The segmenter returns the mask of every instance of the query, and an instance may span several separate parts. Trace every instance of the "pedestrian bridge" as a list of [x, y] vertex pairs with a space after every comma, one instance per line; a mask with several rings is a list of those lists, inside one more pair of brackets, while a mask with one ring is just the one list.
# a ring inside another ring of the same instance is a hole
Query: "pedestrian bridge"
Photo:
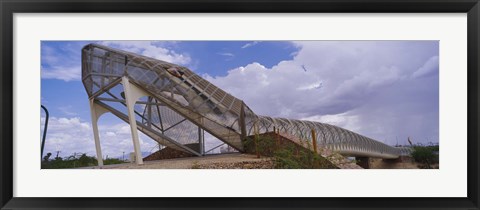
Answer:
[[[255, 114], [244, 102], [204, 79], [187, 68], [152, 58], [95, 44], [89, 44], [82, 49], [82, 81], [89, 96], [97, 156], [102, 157], [97, 123], [98, 119], [103, 113], [110, 112], [124, 121], [130, 124], [135, 153], [141, 155], [137, 132], [140, 131], [162, 145], [199, 156], [204, 155], [203, 133], [206, 131], [220, 140], [239, 151], [244, 151], [242, 140], [249, 136], [275, 131], [288, 134], [312, 143], [313, 139], [318, 147], [328, 148], [345, 156], [360, 157], [370, 157], [392, 159], [409, 154], [411, 149], [393, 147], [367, 137], [336, 126], [318, 122], [263, 116]], [[137, 154], [136, 161], [139, 165], [143, 163], [141, 156]], [[104, 163], [99, 157], [99, 166]]]

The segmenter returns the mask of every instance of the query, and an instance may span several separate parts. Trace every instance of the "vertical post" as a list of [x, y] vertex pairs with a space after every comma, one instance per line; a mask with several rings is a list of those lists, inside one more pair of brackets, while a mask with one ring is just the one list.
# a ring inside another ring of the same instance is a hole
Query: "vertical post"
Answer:
[[95, 105], [94, 99], [90, 99], [90, 110], [91, 114], [92, 126], [94, 134], [95, 145], [96, 149], [96, 154], [97, 158], [98, 166], [103, 166], [103, 159], [100, 142], [99, 137], [98, 124], [98, 120], [101, 115], [106, 112], [108, 112], [109, 111], [105, 109], [96, 104]]
[[200, 128], [202, 127], [198, 127], [198, 131], [199, 145], [199, 151], [200, 149], [199, 153], [203, 156], [205, 152], [204, 149], [205, 151], [204, 142], [204, 133], [203, 129]]
[[242, 102], [240, 109], [239, 124], [241, 132], [241, 139], [242, 141], [245, 140], [247, 134], [246, 133], [246, 127], [245, 118], [244, 103]]
[[316, 138], [316, 134], [314, 129], [311, 129], [312, 141], [313, 148], [315, 153], [317, 153], [317, 145]]
[[151, 124], [152, 118], [151, 119], [152, 111], [152, 97], [149, 96], [147, 102], [146, 109], [147, 107], [147, 120], [148, 118], [147, 125], [150, 129], [151, 128]]
[[275, 144], [275, 149], [279, 148], [278, 147], [278, 144], [276, 131], [276, 127], [274, 125], [273, 127], [273, 136]]
[[202, 129], [202, 143], [203, 141], [202, 148], [202, 155], [205, 155], [205, 130]]
[[257, 119], [254, 123], [254, 136], [255, 134], [254, 140], [255, 150], [257, 158], [260, 158], [260, 155], [258, 149], [258, 141], [259, 135], [258, 122]]
[[134, 106], [138, 98], [139, 98], [144, 95], [149, 95], [145, 93], [145, 92], [134, 86], [129, 82], [128, 78], [124, 76], [122, 79], [122, 83], [124, 87], [125, 98], [127, 106], [128, 112], [129, 123], [131, 128], [132, 139], [134, 148], [135, 155], [137, 164], [143, 164], [143, 162], [139, 140], [137, 128], [137, 125], [135, 117]]
[[276, 135], [276, 139], [279, 145], [281, 145], [282, 144], [280, 140], [281, 140], [280, 133], [279, 131], [281, 130], [278, 128], [275, 130], [277, 131]]

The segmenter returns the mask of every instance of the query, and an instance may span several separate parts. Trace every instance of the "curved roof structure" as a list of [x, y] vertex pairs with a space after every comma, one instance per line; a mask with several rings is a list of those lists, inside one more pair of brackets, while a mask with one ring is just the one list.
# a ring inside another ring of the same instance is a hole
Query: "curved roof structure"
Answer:
[[127, 122], [129, 117], [125, 112], [125, 84], [122, 79], [126, 80], [143, 93], [145, 97], [135, 103], [135, 112], [138, 129], [161, 144], [194, 154], [199, 154], [198, 149], [194, 146], [198, 141], [198, 136], [201, 129], [205, 130], [222, 141], [238, 150], [243, 151], [242, 138], [253, 135], [256, 129], [260, 134], [275, 130], [309, 141], [313, 141], [311, 129], [315, 130], [317, 145], [328, 148], [346, 156], [378, 157], [383, 158], [396, 158], [402, 155], [409, 155], [409, 148], [398, 148], [390, 146], [345, 129], [325, 123], [278, 118], [257, 115], [242, 101], [206, 80], [187, 68], [160, 60], [132, 53], [95, 44], [89, 44], [82, 49], [82, 81], [91, 100]]

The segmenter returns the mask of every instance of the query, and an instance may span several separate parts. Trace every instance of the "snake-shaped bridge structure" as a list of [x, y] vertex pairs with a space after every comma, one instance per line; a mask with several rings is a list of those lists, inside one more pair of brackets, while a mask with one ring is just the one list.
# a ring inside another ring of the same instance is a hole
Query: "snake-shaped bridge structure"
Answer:
[[[255, 134], [276, 131], [288, 134], [310, 142], [315, 138], [317, 146], [326, 148], [346, 156], [393, 159], [410, 153], [410, 149], [393, 147], [367, 137], [336, 126], [318, 122], [280, 118], [274, 118], [255, 114], [244, 102], [211, 83], [187, 68], [160, 60], [96, 44], [88, 44], [82, 50], [82, 80], [90, 100], [93, 127], [97, 153], [97, 157], [102, 157], [99, 139], [97, 121], [101, 114], [109, 112], [130, 124], [135, 153], [140, 154], [140, 146], [137, 131], [139, 130], [162, 145], [196, 155], [203, 155], [202, 140], [202, 132], [206, 131], [220, 140], [239, 151], [244, 151], [242, 139]], [[139, 155], [135, 158], [138, 164], [144, 163]], [[104, 163], [99, 158], [99, 166]], [[312, 134], [317, 135], [313, 139]]]

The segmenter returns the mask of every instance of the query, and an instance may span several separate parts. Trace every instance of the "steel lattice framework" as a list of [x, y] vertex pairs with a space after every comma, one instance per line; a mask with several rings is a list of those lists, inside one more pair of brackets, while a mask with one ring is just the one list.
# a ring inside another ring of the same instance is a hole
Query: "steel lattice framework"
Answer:
[[[288, 134], [307, 141], [312, 141], [311, 130], [315, 130], [317, 145], [327, 148], [347, 156], [390, 158], [396, 158], [410, 153], [410, 149], [393, 147], [345, 129], [324, 123], [263, 116], [257, 115], [242, 101], [204, 79], [187, 68], [181, 66], [136, 54], [95, 44], [89, 44], [82, 49], [82, 80], [89, 96], [98, 157], [102, 156], [99, 142], [97, 121], [101, 114], [110, 112], [131, 125], [135, 151], [139, 154], [139, 147], [137, 129], [162, 145], [174, 148], [189, 153], [197, 155], [203, 155], [204, 151], [202, 147], [203, 135], [203, 129], [239, 151], [243, 151], [242, 139], [256, 133], [263, 133], [273, 131], [275, 127], [280, 132]], [[141, 158], [137, 157], [137, 162], [142, 163]]]

